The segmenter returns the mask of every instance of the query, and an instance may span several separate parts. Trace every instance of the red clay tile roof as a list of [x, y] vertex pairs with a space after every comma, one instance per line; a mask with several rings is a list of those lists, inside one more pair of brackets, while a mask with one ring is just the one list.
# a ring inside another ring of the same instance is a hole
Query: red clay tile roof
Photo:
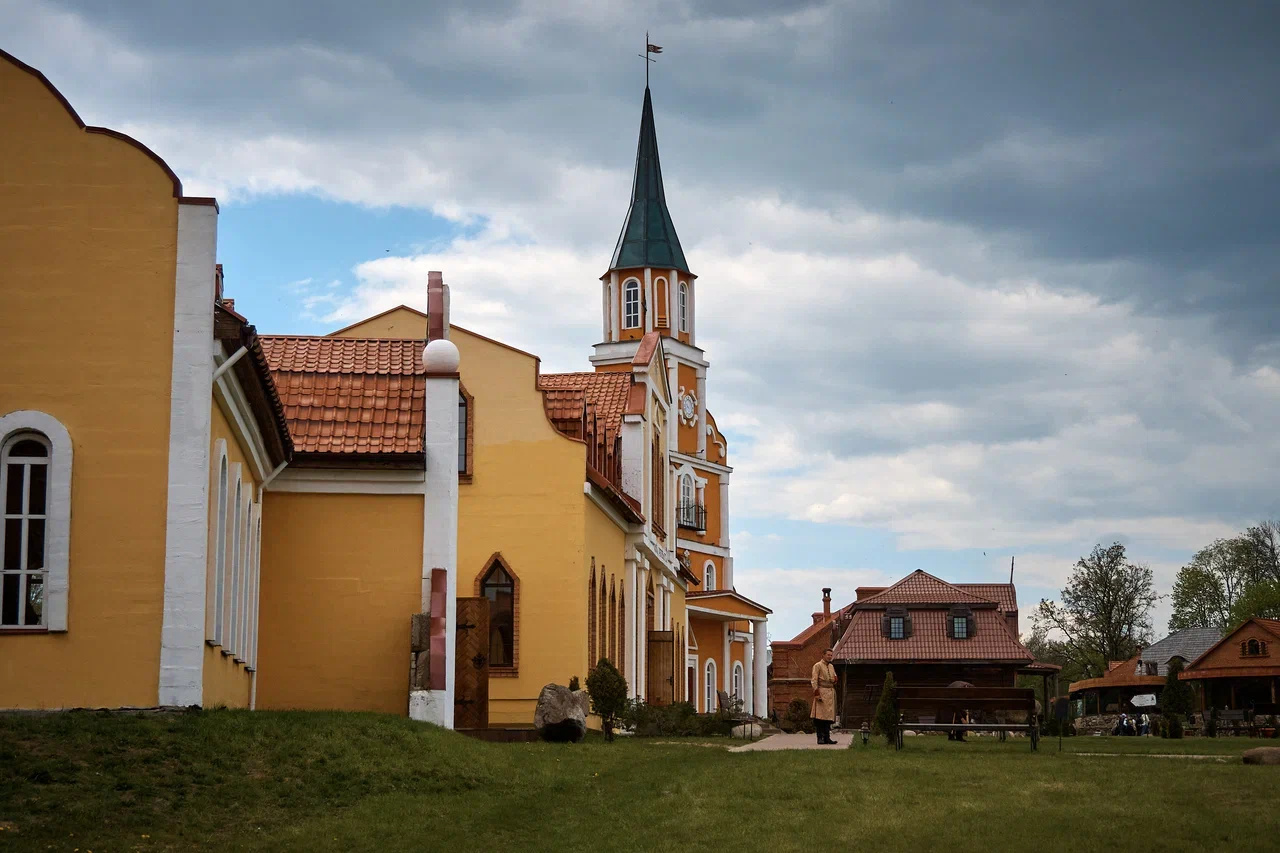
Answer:
[[[569, 420], [580, 420], [585, 415], [580, 406], [587, 406], [586, 415], [603, 418], [607, 436], [610, 440], [619, 432], [633, 380], [631, 373], [619, 372], [576, 372], [539, 375], [538, 386], [544, 393], [544, 401], [549, 417], [558, 425]], [[569, 411], [575, 404], [579, 407], [576, 411]]]
[[649, 364], [660, 341], [660, 334], [656, 331], [645, 334], [642, 338], [632, 362], [633, 366], [640, 366]]
[[962, 604], [975, 605], [996, 605], [995, 601], [965, 590], [920, 570], [916, 570], [880, 593], [855, 603], [857, 607], [878, 607], [886, 605], [905, 605], [909, 606]]
[[1033, 655], [1014, 638], [1008, 630], [1004, 616], [996, 608], [973, 611], [975, 624], [973, 636], [967, 639], [952, 639], [947, 636], [946, 618], [950, 615], [944, 610], [928, 610], [912, 611], [912, 635], [904, 639], [892, 640], [882, 636], [879, 610], [857, 610], [848, 628], [835, 649], [835, 659], [843, 661], [902, 661], [919, 662], [942, 661], [1003, 661], [1025, 663], [1035, 660]]
[[425, 380], [421, 360], [425, 340], [405, 339], [370, 339], [291, 336], [260, 336], [284, 408], [295, 450], [305, 453], [380, 454], [421, 454], [423, 450]]
[[1009, 612], [1018, 610], [1016, 587], [1011, 583], [958, 583], [953, 585], [962, 590], [996, 602], [1002, 611]]

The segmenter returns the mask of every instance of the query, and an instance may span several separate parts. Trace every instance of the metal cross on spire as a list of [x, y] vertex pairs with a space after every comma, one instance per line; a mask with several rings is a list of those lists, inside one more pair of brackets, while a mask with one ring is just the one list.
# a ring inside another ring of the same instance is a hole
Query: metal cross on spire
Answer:
[[646, 30], [646, 50], [644, 54], [638, 55], [645, 59], [646, 63], [646, 90], [649, 86], [649, 74], [650, 64], [657, 61], [649, 57], [649, 54], [660, 54], [663, 48], [649, 42], [649, 34]]

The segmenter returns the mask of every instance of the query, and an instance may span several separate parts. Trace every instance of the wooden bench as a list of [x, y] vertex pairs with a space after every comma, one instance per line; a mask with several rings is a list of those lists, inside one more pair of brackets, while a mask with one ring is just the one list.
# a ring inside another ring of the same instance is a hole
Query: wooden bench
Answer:
[[1241, 731], [1248, 731], [1248, 711], [1242, 710], [1222, 710], [1217, 713], [1218, 734], [1222, 734], [1227, 730], [1233, 735], [1239, 735]]
[[[1003, 739], [1008, 732], [1025, 732], [1029, 737], [1032, 751], [1038, 750], [1039, 722], [1036, 712], [1034, 690], [1027, 688], [968, 688], [903, 686], [896, 688], [894, 698], [898, 721], [895, 736], [895, 749], [903, 749], [905, 731], [998, 731]], [[975, 712], [1017, 712], [1026, 714], [1026, 722], [1012, 723], [936, 722], [937, 717], [950, 718]]]

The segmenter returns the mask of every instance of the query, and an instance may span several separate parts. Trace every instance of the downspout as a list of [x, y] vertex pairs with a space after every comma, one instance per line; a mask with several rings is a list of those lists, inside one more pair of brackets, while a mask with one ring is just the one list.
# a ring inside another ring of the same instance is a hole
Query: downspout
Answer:
[[[257, 501], [260, 509], [263, 505], [263, 496], [266, 488], [285, 468], [288, 464], [288, 459], [280, 463], [264, 480], [258, 488]], [[258, 670], [256, 657], [257, 645], [257, 637], [254, 641], [254, 668], [251, 674], [251, 681], [249, 705], [249, 711], [256, 710], [256, 689]], [[221, 367], [225, 367], [245, 352], [246, 348], [242, 347], [240, 351]], [[261, 630], [255, 615], [255, 631]], [[260, 563], [259, 572], [258, 594], [260, 598]], [[258, 548], [261, 549], [261, 543], [259, 539]], [[255, 603], [255, 609], [259, 605]]]
[[216, 383], [219, 378], [239, 360], [246, 354], [248, 350], [246, 346], [242, 346], [238, 350], [215, 369], [211, 380]]

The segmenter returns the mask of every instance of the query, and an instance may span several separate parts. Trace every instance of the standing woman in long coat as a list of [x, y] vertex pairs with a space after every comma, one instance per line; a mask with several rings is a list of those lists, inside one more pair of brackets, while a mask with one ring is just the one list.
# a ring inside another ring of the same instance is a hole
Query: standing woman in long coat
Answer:
[[811, 672], [811, 684], [813, 692], [813, 699], [811, 707], [811, 716], [815, 723], [818, 744], [827, 745], [834, 745], [838, 742], [830, 737], [830, 730], [835, 718], [836, 695], [835, 690], [837, 675], [832, 663], [833, 651], [828, 648], [823, 655], [823, 659], [815, 663]]

